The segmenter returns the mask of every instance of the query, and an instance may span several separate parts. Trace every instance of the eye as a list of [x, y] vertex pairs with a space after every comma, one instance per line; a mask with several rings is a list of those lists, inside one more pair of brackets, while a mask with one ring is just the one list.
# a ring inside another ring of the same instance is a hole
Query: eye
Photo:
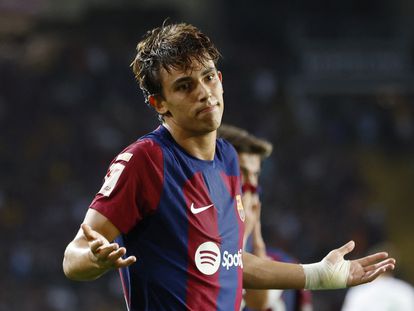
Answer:
[[212, 81], [215, 80], [216, 76], [217, 75], [213, 72], [211, 73], [210, 73], [206, 76], [206, 80], [208, 81]]
[[241, 174], [244, 179], [247, 180], [249, 176], [249, 171], [245, 168], [241, 167]]
[[179, 84], [176, 88], [176, 90], [182, 92], [186, 92], [190, 90], [191, 88], [191, 84], [190, 82], [187, 82]]

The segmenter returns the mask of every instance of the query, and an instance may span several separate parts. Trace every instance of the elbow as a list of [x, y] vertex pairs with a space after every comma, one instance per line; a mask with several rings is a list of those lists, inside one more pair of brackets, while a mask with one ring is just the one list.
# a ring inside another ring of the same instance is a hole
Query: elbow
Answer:
[[77, 275], [75, 271], [71, 267], [68, 260], [65, 257], [63, 260], [62, 266], [64, 275], [70, 280], [75, 281], [82, 281], [83, 279]]
[[65, 264], [65, 259], [63, 262], [62, 268], [63, 266], [63, 272], [66, 277], [71, 280], [73, 280], [73, 278], [70, 271]]
[[62, 267], [64, 275], [69, 279], [74, 280], [73, 276], [72, 275], [71, 270], [69, 266], [69, 261], [67, 257], [67, 249], [64, 254], [64, 255], [62, 263]]
[[63, 258], [62, 265], [63, 272], [64, 274], [68, 279], [76, 281], [80, 279], [78, 278], [77, 278], [73, 268], [71, 264], [70, 256], [68, 248], [65, 251]]

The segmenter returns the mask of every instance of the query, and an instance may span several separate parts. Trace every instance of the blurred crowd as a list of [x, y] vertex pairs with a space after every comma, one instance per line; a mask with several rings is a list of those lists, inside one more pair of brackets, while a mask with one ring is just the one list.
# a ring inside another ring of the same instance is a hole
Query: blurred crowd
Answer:
[[[0, 310], [88, 311], [125, 310], [117, 273], [113, 273], [94, 283], [76, 283], [65, 279], [61, 267], [64, 248], [73, 237], [92, 198], [99, 189], [109, 162], [122, 148], [158, 125], [157, 117], [145, 103], [129, 67], [134, 55], [135, 44], [147, 29], [160, 24], [167, 13], [174, 20], [173, 12], [160, 11], [150, 16], [137, 18], [138, 12], [118, 12], [116, 18], [108, 12], [93, 11], [80, 21], [67, 23], [57, 21], [39, 22], [30, 31], [2, 38], [0, 45], [0, 142], [0, 219], [2, 254], [0, 258]], [[304, 262], [318, 261], [332, 248], [352, 239], [358, 243], [354, 256], [361, 256], [372, 245], [386, 238], [393, 238], [403, 247], [414, 236], [406, 229], [404, 217], [413, 218], [411, 195], [414, 175], [414, 90], [396, 78], [393, 82], [374, 86], [339, 78], [344, 72], [327, 73], [317, 65], [304, 66], [315, 54], [302, 54], [304, 47], [290, 41], [289, 33], [279, 20], [278, 31], [266, 27], [269, 33], [268, 41], [253, 36], [264, 24], [263, 19], [254, 27], [248, 19], [238, 21], [235, 13], [235, 18], [224, 21], [225, 30], [219, 31], [201, 28], [217, 41], [224, 57], [218, 67], [223, 71], [225, 94], [225, 122], [244, 127], [256, 135], [270, 140], [275, 146], [275, 152], [264, 164], [261, 182], [263, 191], [263, 227], [265, 239], [269, 245], [282, 248]], [[344, 290], [315, 295], [315, 310], [339, 310], [343, 299]], [[402, 269], [414, 260], [412, 247], [403, 253]], [[412, 67], [403, 69], [402, 78], [413, 74]], [[232, 9], [230, 1], [222, 7], [224, 14]], [[413, 272], [406, 271], [405, 279], [413, 282]], [[346, 83], [359, 90], [355, 92], [347, 90]], [[309, 76], [315, 73], [314, 82]]]

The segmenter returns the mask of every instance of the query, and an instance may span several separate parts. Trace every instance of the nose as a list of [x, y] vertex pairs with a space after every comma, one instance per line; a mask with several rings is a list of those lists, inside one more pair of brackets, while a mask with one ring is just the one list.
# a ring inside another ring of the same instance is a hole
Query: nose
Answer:
[[198, 94], [199, 100], [202, 102], [208, 102], [211, 100], [212, 94], [209, 87], [203, 83], [199, 83], [199, 87]]
[[248, 182], [254, 186], [257, 186], [258, 182], [258, 179], [256, 175], [254, 174], [249, 174], [248, 178]]
[[245, 183], [252, 184], [250, 185], [257, 186], [258, 184], [258, 178], [255, 174], [248, 172], [246, 172], [242, 174], [242, 182]]

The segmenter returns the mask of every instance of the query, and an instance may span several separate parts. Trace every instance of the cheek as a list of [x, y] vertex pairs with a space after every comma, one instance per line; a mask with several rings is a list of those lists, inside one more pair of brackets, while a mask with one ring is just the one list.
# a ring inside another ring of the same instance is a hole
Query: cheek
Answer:
[[187, 118], [192, 116], [194, 113], [192, 108], [191, 105], [187, 105], [180, 103], [182, 104], [176, 105], [171, 105], [169, 110], [173, 117], [179, 119], [187, 119]]

